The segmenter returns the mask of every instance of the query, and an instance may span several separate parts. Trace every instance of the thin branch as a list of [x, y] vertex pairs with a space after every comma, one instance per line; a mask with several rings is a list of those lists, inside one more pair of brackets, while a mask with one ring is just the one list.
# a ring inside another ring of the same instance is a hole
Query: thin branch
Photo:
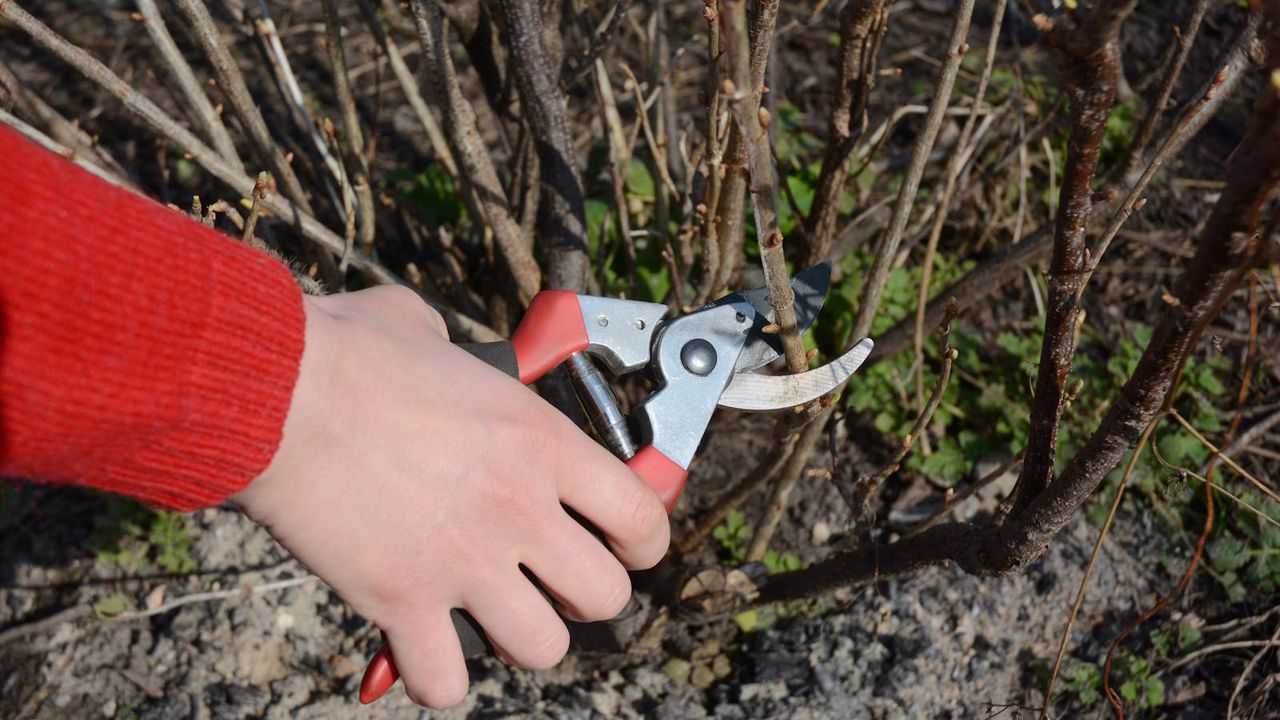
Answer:
[[[12, 125], [22, 124], [26, 129], [23, 133], [43, 146], [63, 156], [121, 186], [137, 189], [127, 171], [77, 123], [67, 119], [36, 94], [29, 91], [4, 63], [0, 63], [0, 89], [7, 91], [12, 99], [14, 110], [43, 125], [43, 132], [18, 120], [13, 115], [7, 115]], [[0, 110], [5, 103], [0, 102]]]
[[273, 139], [258, 106], [248, 89], [243, 76], [233, 57], [222, 41], [204, 0], [173, 0], [189, 23], [190, 30], [210, 61], [219, 85], [258, 152], [270, 165], [285, 195], [308, 215], [314, 214], [309, 201], [294, 171], [278, 145]]
[[975, 0], [958, 0], [953, 10], [952, 23], [944, 64], [938, 78], [929, 112], [913, 146], [911, 160], [898, 193], [889, 226], [878, 244], [872, 266], [865, 280], [857, 314], [846, 346], [850, 347], [870, 332], [892, 264], [895, 258], [910, 216], [924, 171], [930, 157], [948, 105], [962, 58]]
[[326, 44], [334, 81], [335, 92], [343, 128], [342, 143], [346, 151], [346, 165], [355, 172], [350, 182], [358, 203], [356, 215], [359, 229], [360, 246], [367, 253], [373, 253], [376, 228], [374, 199], [363, 133], [349, 79], [342, 38], [342, 28], [335, 0], [321, 0], [325, 18]]
[[750, 496], [781, 471], [784, 463], [793, 455], [792, 449], [796, 438], [792, 436], [774, 444], [766, 457], [718, 500], [712, 507], [699, 513], [696, 525], [675, 544], [680, 554], [688, 554], [697, 548], [725, 518], [730, 512], [738, 507]]
[[149, 35], [167, 65], [189, 105], [194, 112], [213, 146], [234, 167], [243, 168], [244, 164], [218, 112], [210, 102], [200, 82], [176, 45], [154, 0], [135, 0]]
[[247, 599], [254, 596], [299, 586], [319, 579], [314, 574], [292, 578], [251, 586], [247, 586], [218, 591], [199, 592], [183, 596], [153, 608], [127, 612], [112, 616], [108, 620], [112, 622], [122, 622], [143, 619], [166, 613], [183, 606], [200, 603], [235, 598]]
[[1154, 134], [1157, 124], [1167, 105], [1198, 34], [1200, 26], [1210, 4], [1210, 0], [1198, 0], [1184, 26], [1171, 28], [1177, 44], [1169, 69], [1155, 97], [1150, 104], [1137, 134], [1128, 151], [1124, 175], [1128, 176], [1137, 168], [1144, 150]]
[[[86, 77], [108, 91], [157, 133], [173, 142], [190, 155], [191, 159], [232, 188], [251, 188], [255, 181], [234, 168], [192, 133], [176, 123], [154, 104], [105, 66], [83, 50], [72, 44], [28, 14], [13, 0], [0, 5], [0, 16], [9, 20], [48, 50], [74, 67]], [[343, 240], [314, 218], [311, 214], [280, 195], [272, 194], [263, 204], [275, 216], [293, 224], [302, 235], [330, 253], [338, 256], [343, 250]], [[424, 296], [425, 300], [443, 315], [451, 331], [463, 337], [480, 342], [502, 339], [489, 328], [430, 297]], [[351, 265], [379, 284], [403, 284], [402, 280], [384, 265], [357, 251], [351, 258]]]
[[264, 171], [259, 174], [252, 191], [252, 197], [250, 213], [243, 226], [241, 240], [246, 244], [251, 244], [255, 238], [256, 226], [260, 216], [263, 203], [270, 194], [274, 181], [268, 172]]
[[1044, 699], [1040, 714], [1042, 720], [1048, 717], [1055, 684], [1070, 641], [1070, 635], [1086, 595], [1090, 580], [1100, 554], [1103, 543], [1110, 530], [1133, 471], [1159, 421], [1158, 417], [1150, 423], [1140, 439], [1128, 462], [1117, 487], [1102, 527], [1092, 549], [1060, 639], [1058, 651], [1044, 693]]
[[327, 176], [321, 175], [327, 193], [343, 218], [347, 219], [344, 208], [349, 204], [354, 204], [353, 192], [343, 190], [343, 197], [339, 199], [330, 180], [342, 186], [344, 174], [339, 162], [322, 136], [322, 128], [315, 122], [292, 68], [288, 55], [285, 51], [265, 0], [258, 0], [260, 17], [254, 20], [255, 31], [262, 44], [265, 55], [272, 66], [277, 86], [296, 127], [308, 140], [328, 172]]
[[749, 56], [754, 61], [760, 58], [760, 47], [765, 45], [765, 54], [772, 38], [758, 37], [755, 55], [749, 54], [745, 0], [726, 0], [721, 18], [724, 22], [732, 80], [725, 83], [725, 89], [741, 142], [747, 153], [757, 235], [765, 281], [769, 294], [769, 302], [775, 313], [774, 321], [780, 328], [779, 335], [789, 370], [794, 373], [803, 372], [808, 365], [799, 331], [792, 290], [783, 247], [783, 237], [778, 224], [778, 185], [767, 130], [768, 115], [761, 103], [761, 88], [752, 84], [752, 66], [747, 64]]
[[746, 561], [757, 562], [763, 559], [774, 534], [786, 510], [790, 495], [806, 467], [818, 442], [825, 433], [825, 422], [810, 422], [802, 430], [780, 471], [771, 496], [758, 521], [746, 554]]
[[610, 162], [609, 175], [613, 189], [615, 209], [618, 216], [618, 228], [632, 281], [636, 280], [637, 259], [625, 189], [624, 175], [631, 160], [631, 148], [621, 119], [609, 74], [602, 60], [596, 59], [595, 64], [596, 95], [602, 109], [603, 121], [609, 143], [609, 154]]
[[859, 518], [866, 518], [869, 501], [879, 490], [887, 479], [897, 472], [916, 440], [923, 437], [949, 385], [954, 360], [958, 357], [958, 352], [949, 343], [950, 325], [955, 313], [954, 307], [939, 331], [941, 338], [941, 363], [937, 381], [930, 396], [892, 457], [875, 475], [858, 478], [851, 489], [849, 501], [852, 512]]
[[[455, 182], [460, 185], [459, 169], [438, 122], [427, 105], [418, 88], [418, 84], [403, 58], [404, 53], [388, 35], [388, 31], [378, 17], [370, 0], [359, 0], [359, 5], [367, 23], [386, 56], [393, 73], [405, 97], [418, 120], [433, 150], [436, 161], [440, 163]], [[354, 82], [356, 74], [353, 70], [350, 74]]]
[[1251, 658], [1238, 678], [1228, 702], [1225, 718], [1236, 718], [1235, 710], [1236, 702], [1247, 680], [1263, 657], [1272, 647], [1280, 647], [1280, 623], [1271, 636], [1268, 644], [1260, 648]]
[[703, 16], [708, 25], [708, 83], [704, 92], [706, 96], [706, 138], [707, 172], [704, 199], [696, 208], [700, 225], [702, 256], [701, 274], [695, 294], [694, 306], [702, 306], [720, 289], [716, 286], [721, 264], [718, 214], [723, 178], [723, 163], [724, 147], [721, 140], [720, 111], [721, 88], [720, 69], [721, 45], [718, 0], [705, 0]]
[[944, 172], [944, 186], [929, 235], [922, 265], [922, 276], [918, 293], [915, 317], [914, 348], [915, 384], [917, 407], [923, 407], [925, 400], [924, 394], [923, 361], [926, 308], [933, 271], [934, 260], [944, 225], [948, 217], [959, 177], [976, 124], [979, 109], [984, 103], [998, 45], [1007, 0], [997, 0], [984, 61], [983, 70], [974, 95], [973, 105], [951, 154]]

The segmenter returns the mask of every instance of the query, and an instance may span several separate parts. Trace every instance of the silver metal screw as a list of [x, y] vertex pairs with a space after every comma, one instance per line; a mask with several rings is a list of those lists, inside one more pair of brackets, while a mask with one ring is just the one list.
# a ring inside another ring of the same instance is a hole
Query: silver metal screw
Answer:
[[598, 325], [601, 327], [607, 327], [609, 323], [608, 318], [602, 315], [598, 317]]
[[685, 344], [680, 353], [681, 361], [685, 368], [692, 374], [705, 377], [713, 371], [717, 362], [717, 354], [711, 343], [704, 339], [698, 338], [692, 340]]

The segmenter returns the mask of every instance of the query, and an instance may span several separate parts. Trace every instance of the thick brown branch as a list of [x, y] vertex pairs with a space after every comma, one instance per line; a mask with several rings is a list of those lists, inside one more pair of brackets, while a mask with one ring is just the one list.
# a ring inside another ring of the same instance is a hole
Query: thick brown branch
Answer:
[[840, 16], [840, 58], [837, 93], [828, 126], [828, 139], [804, 237], [806, 245], [805, 264], [810, 266], [822, 261], [830, 255], [841, 198], [845, 188], [851, 161], [867, 126], [866, 108], [876, 77], [876, 57], [887, 26], [888, 14], [883, 0], [853, 0], [846, 5]]
[[1071, 110], [1071, 131], [1054, 229], [1053, 252], [1049, 270], [1045, 325], [1024, 464], [1018, 480], [1014, 512], [1025, 509], [1052, 481], [1059, 422], [1075, 348], [1079, 293], [1085, 262], [1085, 244], [1099, 153], [1115, 96], [1119, 68], [1118, 27], [1137, 0], [1097, 5], [1084, 25], [1077, 25], [1068, 15], [1057, 19], [1046, 36], [1057, 61]]
[[1280, 182], [1280, 87], [1266, 83], [1243, 140], [1232, 155], [1225, 173], [1226, 185], [1200, 236], [1196, 254], [1174, 289], [1175, 303], [1168, 306], [1135, 370], [1101, 424], [1055, 482], [1022, 513], [1013, 515], [1004, 526], [994, 530], [982, 563], [991, 571], [1004, 572], [1016, 569], [1035, 559], [1073, 512], [1135, 442], [1161, 406], [1185, 357], [1198, 337], [1241, 280], [1253, 253], [1261, 246], [1258, 226], [1261, 209]]
[[462, 92], [448, 48], [446, 31], [440, 9], [434, 0], [413, 0], [412, 8], [429, 80], [428, 93], [442, 112], [449, 143], [458, 164], [461, 175], [475, 197], [503, 258], [515, 281], [518, 296], [527, 304], [541, 287], [540, 271], [498, 177], [497, 170], [480, 134], [474, 109]]
[[542, 197], [539, 206], [539, 230], [549, 249], [548, 283], [551, 287], [580, 291], [586, 287], [589, 262], [587, 251], [584, 201], [582, 187], [574, 160], [573, 146], [566, 115], [566, 101], [557, 81], [559, 76], [544, 44], [542, 14], [535, 0], [500, 0], [511, 57], [511, 66], [520, 94], [523, 111], [534, 137], [541, 168]]

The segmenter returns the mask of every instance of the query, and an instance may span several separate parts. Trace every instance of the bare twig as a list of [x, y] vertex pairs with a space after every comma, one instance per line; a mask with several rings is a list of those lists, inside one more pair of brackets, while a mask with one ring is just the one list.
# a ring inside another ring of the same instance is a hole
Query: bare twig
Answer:
[[94, 162], [95, 156], [77, 152], [13, 115], [0, 108], [0, 122], [12, 127], [21, 134], [49, 151], [67, 159], [96, 176], [110, 183], [132, 188], [131, 184], [124, 178]]
[[718, 500], [715, 505], [699, 514], [696, 526], [676, 543], [678, 551], [682, 554], [688, 554], [698, 547], [724, 519], [730, 512], [738, 507], [757, 490], [764, 485], [779, 472], [792, 453], [796, 438], [793, 436], [774, 444], [766, 457]]
[[761, 104], [761, 87], [753, 84], [753, 66], [747, 62], [750, 56], [753, 63], [766, 53], [772, 38], [758, 37], [754, 54], [749, 54], [745, 0], [725, 0], [723, 18], [733, 81], [724, 83], [741, 142], [747, 152], [751, 188], [761, 261], [769, 294], [769, 302], [775, 313], [774, 321], [780, 328], [779, 336], [790, 372], [802, 372], [808, 365], [798, 327], [794, 301], [783, 246], [783, 237], [778, 224], [778, 187], [767, 131], [767, 111]]
[[343, 198], [338, 198], [330, 180], [342, 185], [344, 172], [326, 140], [322, 137], [320, 125], [316, 123], [309, 109], [305, 98], [293, 72], [289, 58], [281, 42], [278, 31], [270, 14], [266, 0], [257, 0], [260, 16], [254, 22], [254, 27], [264, 49], [264, 53], [272, 65], [277, 85], [296, 127], [306, 137], [328, 172], [327, 176], [321, 175], [326, 190], [339, 212], [343, 213], [348, 203], [354, 204], [353, 194], [350, 190], [343, 191]]
[[135, 0], [148, 33], [174, 77], [184, 96], [199, 120], [214, 148], [235, 167], [243, 168], [243, 163], [219, 113], [210, 102], [200, 82], [176, 45], [154, 0]]
[[913, 146], [911, 160], [898, 193], [889, 226], [879, 241], [872, 266], [866, 278], [858, 310], [847, 345], [850, 346], [869, 333], [880, 303], [881, 296], [913, 207], [923, 173], [931, 154], [949, 102], [961, 61], [975, 0], [958, 0], [953, 11], [952, 24], [943, 67], [938, 78], [929, 112]]
[[373, 253], [376, 228], [375, 221], [375, 208], [363, 133], [358, 116], [355, 99], [351, 89], [343, 45], [341, 22], [335, 0], [320, 0], [325, 14], [326, 42], [343, 129], [342, 144], [346, 151], [346, 165], [354, 172], [349, 178], [358, 203], [356, 215], [359, 231], [360, 246], [367, 253]]
[[284, 194], [307, 214], [313, 214], [310, 203], [295, 173], [277, 143], [273, 140], [257, 104], [250, 93], [234, 58], [222, 41], [204, 0], [173, 0], [188, 21], [191, 32], [204, 51], [210, 62], [221, 88], [259, 154], [268, 162], [281, 185]]
[[1136, 170], [1146, 146], [1150, 141], [1161, 116], [1167, 105], [1196, 38], [1202, 21], [1210, 4], [1209, 0], [1198, 0], [1184, 26], [1172, 28], [1177, 48], [1168, 70], [1156, 95], [1148, 107], [1147, 112], [1136, 136], [1128, 151], [1124, 175], [1127, 176]]
[[811, 422], [802, 429], [791, 451], [777, 476], [770, 499], [766, 505], [758, 521], [746, 554], [747, 562], [757, 562], [763, 559], [774, 534], [786, 510], [790, 495], [807, 466], [817, 444], [825, 432], [825, 424], [820, 422]]
[[66, 623], [75, 621], [90, 615], [91, 611], [90, 607], [83, 605], [73, 605], [41, 619], [14, 625], [0, 631], [0, 647], [20, 640], [30, 635], [41, 633]]
[[719, 15], [719, 3], [715, 0], [706, 0], [703, 14], [708, 23], [708, 82], [705, 91], [707, 107], [706, 112], [706, 137], [707, 175], [703, 200], [696, 208], [700, 225], [702, 256], [701, 275], [694, 295], [694, 304], [700, 306], [720, 289], [716, 284], [719, 277], [721, 264], [718, 210], [721, 194], [724, 147], [721, 138], [720, 109], [721, 89], [720, 69], [721, 45]]
[[[255, 181], [230, 165], [216, 152], [189, 131], [177, 124], [155, 105], [104, 65], [54, 32], [24, 11], [16, 2], [11, 0], [0, 5], [0, 16], [9, 20], [50, 51], [71, 65], [88, 78], [110, 92], [157, 133], [182, 147], [192, 159], [220, 180], [233, 188], [251, 188]], [[344, 242], [306, 211], [283, 197], [273, 194], [263, 202], [273, 216], [294, 224], [302, 235], [334, 255], [342, 254]], [[457, 312], [431, 297], [423, 296], [426, 301], [442, 313], [451, 331], [475, 341], [492, 341], [502, 339], [489, 328]], [[351, 265], [379, 284], [403, 284], [402, 280], [385, 266], [357, 251], [351, 258]]]
[[939, 330], [942, 347], [941, 352], [941, 363], [937, 381], [930, 396], [892, 457], [874, 475], [857, 478], [851, 489], [849, 501], [855, 517], [865, 520], [870, 499], [877, 493], [887, 479], [897, 472], [916, 441], [924, 435], [949, 385], [953, 364], [959, 352], [949, 345], [950, 324], [955, 312], [955, 308]]
[[631, 158], [631, 147], [624, 129], [609, 75], [603, 61], [598, 58], [595, 62], [596, 95], [603, 111], [604, 124], [609, 142], [610, 178], [613, 189], [615, 209], [618, 216], [618, 229], [633, 282], [636, 276], [637, 259], [625, 189], [624, 175]]
[[1251, 658], [1239, 676], [1229, 699], [1225, 718], [1236, 718], [1235, 711], [1236, 702], [1253, 670], [1269, 650], [1274, 647], [1280, 647], [1280, 624], [1278, 624], [1268, 643], [1260, 648]]
[[917, 408], [924, 407], [923, 354], [924, 350], [925, 316], [933, 270], [934, 259], [944, 226], [950, 211], [957, 183], [976, 124], [979, 107], [983, 106], [998, 46], [1003, 17], [1008, 0], [997, 0], [993, 13], [993, 18], [981, 76], [976, 89], [971, 111], [967, 118], [944, 171], [944, 185], [930, 231], [922, 264], [922, 276], [917, 296], [916, 319], [914, 338], [914, 373]]
[[1108, 534], [1120, 505], [1132, 473], [1152, 434], [1159, 422], [1158, 417], [1150, 423], [1140, 439], [1125, 468], [1108, 510], [1105, 520], [1092, 549], [1064, 628], [1053, 667], [1044, 692], [1044, 701], [1039, 713], [1042, 720], [1049, 717], [1049, 711], [1053, 696], [1053, 689], [1069, 644], [1071, 632], [1083, 602], [1104, 541]]
[[252, 191], [252, 197], [250, 213], [242, 229], [242, 242], [250, 245], [255, 238], [256, 226], [260, 216], [263, 203], [270, 193], [274, 182], [269, 173], [265, 171], [259, 174]]
[[299, 577], [218, 591], [199, 592], [183, 596], [153, 608], [126, 612], [107, 618], [112, 622], [120, 622], [138, 620], [166, 613], [183, 606], [200, 603], [235, 598], [247, 599], [254, 596], [299, 586], [319, 580], [314, 574]]
[[[385, 54], [396, 80], [424, 131], [437, 160], [451, 177], [460, 184], [459, 169], [442, 131], [434, 116], [419, 91], [417, 82], [403, 58], [404, 52], [390, 38], [386, 29], [374, 10], [371, 0], [359, 0], [359, 5], [367, 23]], [[351, 71], [350, 76], [354, 82], [357, 72]]]

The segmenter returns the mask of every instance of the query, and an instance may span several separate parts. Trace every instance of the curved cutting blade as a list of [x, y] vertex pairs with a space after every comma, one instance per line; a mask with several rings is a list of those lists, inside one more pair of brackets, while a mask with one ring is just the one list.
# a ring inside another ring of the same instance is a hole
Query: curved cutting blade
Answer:
[[[761, 331], [764, 327], [774, 322], [774, 311], [768, 300], [768, 288], [757, 288], [752, 290], [732, 293], [712, 303], [709, 307], [715, 307], [734, 302], [748, 302], [755, 308], [757, 314], [747, 342], [742, 351], [735, 366], [736, 372], [742, 373], [762, 367], [784, 354], [781, 341], [777, 334], [768, 334]], [[798, 273], [790, 280], [795, 297], [797, 325], [801, 333], [807, 330], [822, 307], [829, 288], [832, 268], [829, 260]]]
[[763, 375], [756, 373], [736, 373], [718, 401], [718, 406], [751, 412], [766, 412], [795, 407], [815, 400], [833, 391], [848, 379], [865, 361], [874, 346], [873, 340], [863, 339], [846, 354], [826, 365], [799, 374], [781, 375]]

